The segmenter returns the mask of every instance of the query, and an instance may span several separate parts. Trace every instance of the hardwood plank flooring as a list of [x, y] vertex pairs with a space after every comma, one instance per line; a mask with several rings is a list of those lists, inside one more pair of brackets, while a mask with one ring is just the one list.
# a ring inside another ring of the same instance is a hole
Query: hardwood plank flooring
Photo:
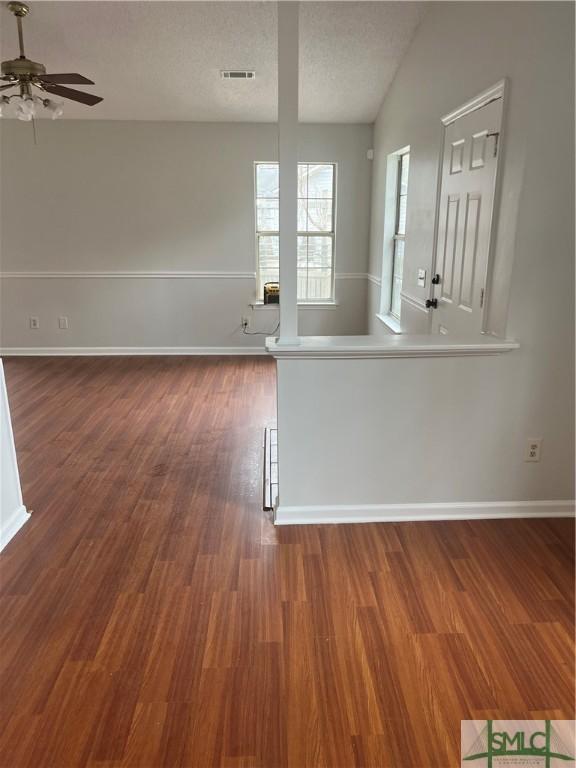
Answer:
[[5, 768], [120, 768], [284, 768], [446, 768], [459, 765], [460, 719], [543, 717], [574, 718], [573, 523], [568, 520], [516, 520], [275, 528], [262, 509], [262, 434], [275, 417], [274, 362], [264, 358], [102, 358], [9, 358], [6, 371], [25, 500], [34, 516], [0, 556], [0, 767]]

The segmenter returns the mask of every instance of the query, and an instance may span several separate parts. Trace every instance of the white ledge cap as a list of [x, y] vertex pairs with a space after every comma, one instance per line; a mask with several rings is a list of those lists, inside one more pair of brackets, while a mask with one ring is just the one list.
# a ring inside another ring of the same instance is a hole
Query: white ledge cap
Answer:
[[513, 340], [484, 335], [465, 336], [432, 334], [426, 335], [414, 335], [403, 334], [383, 337], [366, 335], [362, 336], [300, 336], [298, 345], [279, 345], [277, 338], [267, 337], [266, 342], [266, 350], [276, 358], [323, 358], [327, 359], [366, 358], [444, 357], [463, 356], [468, 355], [475, 356], [500, 354], [519, 348], [519, 344]]

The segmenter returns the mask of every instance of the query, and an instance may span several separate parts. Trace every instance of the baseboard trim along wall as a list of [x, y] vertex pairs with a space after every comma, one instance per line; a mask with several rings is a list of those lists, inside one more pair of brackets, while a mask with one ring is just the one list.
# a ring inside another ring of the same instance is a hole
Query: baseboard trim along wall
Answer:
[[513, 501], [508, 502], [417, 503], [409, 504], [306, 506], [278, 506], [275, 513], [275, 525], [294, 525], [317, 524], [430, 521], [467, 520], [480, 519], [558, 517], [574, 517], [575, 501]]
[[240, 356], [253, 355], [263, 355], [267, 353], [264, 347], [264, 336], [262, 336], [262, 347], [257, 346], [227, 347], [211, 347], [207, 346], [193, 347], [24, 347], [4, 348], [0, 349], [0, 356], [4, 357], [15, 356], [133, 356], [172, 355], [221, 356], [236, 355]]
[[0, 551], [2, 551], [9, 542], [29, 519], [31, 515], [27, 511], [25, 506], [23, 505], [16, 508], [10, 516], [5, 526], [0, 529]]

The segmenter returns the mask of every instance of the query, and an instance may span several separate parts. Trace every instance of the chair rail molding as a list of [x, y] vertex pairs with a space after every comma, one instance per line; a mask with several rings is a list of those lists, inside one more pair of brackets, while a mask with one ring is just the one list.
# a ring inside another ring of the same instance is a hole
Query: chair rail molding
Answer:
[[426, 306], [425, 302], [419, 299], [404, 292], [401, 292], [401, 300], [413, 308], [422, 312], [426, 314], [430, 314], [430, 310]]
[[0, 273], [0, 279], [237, 279], [256, 280], [256, 272], [196, 271], [99, 271], [95, 272], [89, 271], [8, 271]]

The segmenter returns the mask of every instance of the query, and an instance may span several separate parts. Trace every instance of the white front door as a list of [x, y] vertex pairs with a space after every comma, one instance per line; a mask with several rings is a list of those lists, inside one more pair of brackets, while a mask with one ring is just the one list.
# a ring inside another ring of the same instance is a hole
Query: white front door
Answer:
[[434, 295], [438, 305], [432, 312], [432, 331], [438, 333], [478, 333], [482, 331], [494, 196], [502, 107], [502, 97], [457, 119], [445, 127], [443, 162], [440, 193]]

